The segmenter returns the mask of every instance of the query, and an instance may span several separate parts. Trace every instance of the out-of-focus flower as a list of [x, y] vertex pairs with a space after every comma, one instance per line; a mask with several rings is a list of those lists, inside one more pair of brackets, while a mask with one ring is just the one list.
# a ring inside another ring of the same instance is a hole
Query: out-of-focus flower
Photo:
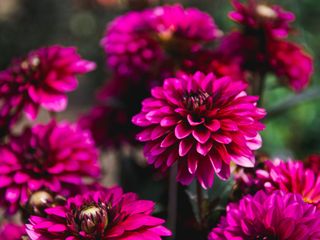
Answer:
[[268, 61], [270, 65], [271, 70], [279, 77], [289, 86], [295, 91], [298, 92], [304, 89], [308, 85], [313, 72], [313, 60], [310, 55], [303, 51], [302, 47], [296, 44], [281, 40], [276, 41], [272, 41], [268, 46], [268, 53], [270, 57]]
[[151, 216], [154, 206], [154, 202], [143, 200], [139, 200], [136, 194], [132, 193], [124, 194], [120, 188], [114, 188], [103, 191], [91, 192], [68, 199], [66, 205], [46, 209], [47, 218], [35, 216], [31, 216], [27, 225], [27, 232], [31, 240], [50, 239], [71, 239], [75, 240], [90, 239], [112, 239], [116, 240], [143, 239], [158, 240], [163, 236], [167, 236], [171, 235], [170, 231], [163, 227], [164, 220]]
[[235, 10], [229, 13], [229, 17], [234, 21], [244, 26], [247, 31], [262, 31], [266, 34], [269, 34], [273, 37], [286, 37], [291, 29], [290, 24], [295, 19], [295, 15], [291, 12], [283, 10], [281, 6], [273, 5], [269, 6], [261, 3], [255, 0], [249, 0], [247, 4], [242, 3], [238, 0], [232, 0], [232, 3], [235, 9]]
[[176, 162], [178, 166], [177, 180], [185, 185], [189, 184], [195, 176], [204, 189], [212, 186], [215, 172], [221, 179], [227, 179], [230, 175], [230, 162], [232, 161], [238, 165], [248, 167], [254, 167], [254, 159], [253, 150], [260, 148], [261, 142], [259, 131], [263, 130], [264, 125], [258, 121], [266, 115], [265, 110], [255, 107], [258, 97], [248, 96], [245, 92], [247, 85], [241, 81], [236, 81], [228, 77], [216, 78], [212, 74], [204, 75], [200, 71], [191, 76], [184, 75], [180, 78], [170, 78], [165, 80], [163, 86], [153, 88], [151, 92], [152, 97], [145, 99], [142, 103], [142, 111], [132, 118], [133, 123], [145, 129], [137, 135], [137, 139], [142, 142], [146, 142], [144, 149], [144, 153], [149, 164], [153, 164], [164, 172]]
[[211, 17], [205, 13], [193, 8], [184, 9], [180, 4], [171, 6], [167, 5], [145, 10], [140, 12], [131, 12], [117, 18], [108, 25], [104, 38], [100, 42], [107, 55], [107, 63], [115, 73], [121, 76], [128, 76], [134, 78], [139, 78], [155, 71], [167, 61], [173, 58], [177, 61], [181, 61], [181, 55], [185, 56], [197, 50], [206, 42], [213, 41], [220, 33]]
[[257, 170], [256, 174], [257, 178], [263, 185], [266, 190], [271, 192], [278, 189], [281, 190], [298, 194], [300, 194], [305, 202], [313, 204], [319, 208], [320, 208], [320, 174], [312, 171], [312, 170], [304, 167], [303, 162], [299, 161], [288, 161], [286, 162], [279, 159], [274, 160], [276, 161], [269, 161], [265, 162], [265, 170], [261, 169]]
[[45, 47], [32, 51], [25, 57], [13, 61], [7, 69], [0, 72], [0, 100], [1, 98], [0, 112], [1, 122], [7, 122], [8, 126], [12, 118], [17, 118], [22, 110], [32, 119], [36, 118], [40, 106], [47, 110], [56, 112], [64, 110], [67, 105], [67, 98], [66, 93], [75, 90], [78, 84], [76, 74], [83, 74], [92, 71], [95, 67], [94, 63], [81, 58], [73, 47], [65, 47], [54, 45], [55, 46]]
[[305, 166], [312, 169], [315, 173], [320, 173], [320, 154], [313, 154], [311, 155], [306, 159]]
[[248, 195], [241, 199], [239, 203], [230, 203], [227, 207], [227, 211], [226, 216], [222, 218], [218, 226], [212, 230], [209, 236], [209, 240], [222, 239], [220, 240], [247, 239], [276, 239], [283, 240], [287, 239], [294, 240], [308, 240], [320, 238], [320, 212], [313, 206], [304, 202], [300, 195], [278, 191], [273, 192], [269, 195], [262, 191], [260, 191], [253, 196]]
[[3, 240], [21, 240], [22, 238], [22, 236], [26, 235], [25, 227], [23, 226], [11, 223], [4, 223], [0, 228], [0, 239]]
[[90, 136], [89, 132], [81, 130], [78, 126], [65, 122], [57, 124], [54, 120], [46, 125], [37, 125], [24, 131], [21, 136], [11, 138], [9, 143], [0, 147], [0, 189], [1, 203], [7, 207], [8, 213], [14, 213], [20, 205], [24, 206], [27, 202], [31, 193], [43, 189], [58, 193], [62, 195], [67, 195], [73, 192], [77, 186], [81, 184], [84, 177], [96, 177], [101, 173], [97, 159], [99, 155]]

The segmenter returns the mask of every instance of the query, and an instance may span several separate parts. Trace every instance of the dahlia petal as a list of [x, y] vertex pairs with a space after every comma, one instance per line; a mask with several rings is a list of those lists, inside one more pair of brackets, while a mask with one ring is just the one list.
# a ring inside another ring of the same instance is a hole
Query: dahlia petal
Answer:
[[123, 223], [123, 226], [125, 226], [125, 230], [127, 231], [131, 231], [139, 228], [145, 226], [155, 226], [163, 223], [165, 221], [163, 220], [155, 217], [139, 214], [129, 216]]
[[213, 143], [209, 141], [208, 140], [205, 144], [197, 143], [197, 145], [196, 149], [198, 153], [204, 156], [206, 156], [211, 149], [212, 149]]
[[24, 183], [29, 180], [30, 176], [29, 178], [29, 175], [21, 172], [17, 172], [14, 176], [14, 180], [17, 184], [21, 184]]
[[212, 139], [219, 143], [224, 144], [229, 144], [233, 141], [232, 140], [231, 138], [224, 135], [219, 134], [217, 133], [211, 135]]
[[216, 172], [217, 176], [221, 179], [225, 181], [225, 180], [229, 179], [230, 175], [230, 167], [229, 165], [224, 163], [225, 162], [222, 162], [221, 169], [219, 172]]
[[195, 126], [202, 125], [204, 122], [204, 118], [201, 118], [199, 122], [199, 120], [194, 120], [194, 119], [189, 113], [187, 116], [188, 124], [189, 122], [190, 126]]
[[178, 141], [177, 140], [175, 137], [174, 133], [169, 133], [162, 141], [160, 145], [161, 147], [165, 148], [171, 146]]
[[220, 128], [220, 124], [219, 120], [213, 119], [215, 120], [213, 120], [207, 124], [204, 124], [207, 128], [213, 132], [215, 132], [219, 130]]
[[254, 158], [250, 158], [252, 159], [242, 156], [231, 156], [233, 162], [234, 162], [238, 165], [243, 167], [247, 167], [250, 168], [254, 167], [254, 162], [255, 162]]
[[203, 159], [199, 161], [199, 167], [198, 167], [196, 175], [199, 182], [204, 189], [208, 189], [207, 188], [212, 186], [213, 185], [214, 175], [214, 171], [210, 161], [205, 161], [207, 160]]
[[222, 167], [222, 161], [220, 156], [216, 154], [209, 154], [209, 160], [210, 160], [212, 165], [213, 165], [215, 172], [218, 173], [221, 171]]
[[45, 212], [49, 215], [54, 215], [58, 217], [64, 218], [66, 216], [65, 209], [63, 207], [59, 206], [56, 207], [48, 208], [45, 209]]
[[192, 139], [188, 138], [186, 139], [184, 139], [180, 141], [179, 146], [179, 156], [181, 157], [185, 156], [189, 152], [193, 145], [193, 143]]
[[162, 118], [162, 119], [160, 123], [161, 126], [164, 127], [170, 127], [176, 125], [177, 121], [178, 123], [178, 118], [177, 118], [173, 116], [170, 116], [166, 117]]
[[192, 131], [192, 133], [193, 137], [199, 142], [203, 144], [207, 142], [211, 135], [211, 134], [207, 129], [203, 128], [198, 128]]
[[155, 140], [164, 135], [165, 133], [166, 135], [167, 129], [164, 128], [160, 126], [159, 126], [157, 127], [156, 127], [152, 130], [151, 135], [151, 140]]
[[49, 227], [48, 228], [48, 232], [59, 233], [57, 232], [62, 232], [68, 229], [67, 228], [65, 225], [61, 224], [56, 224], [54, 225], [53, 225]]
[[185, 138], [191, 134], [192, 130], [187, 127], [183, 122], [180, 122], [175, 128], [175, 136], [179, 139], [181, 139]]
[[20, 196], [20, 189], [17, 187], [11, 187], [7, 188], [5, 195], [5, 199], [10, 203], [14, 203], [17, 202]]
[[161, 236], [170, 236], [172, 235], [171, 231], [166, 228], [162, 226], [156, 226], [154, 227], [153, 227], [149, 229], [148, 230], [160, 235]]
[[182, 161], [178, 162], [178, 173], [176, 178], [178, 182], [179, 182], [184, 185], [189, 185], [192, 181], [194, 177], [194, 175], [190, 174], [188, 170], [187, 169], [187, 165], [186, 161], [180, 162]]
[[0, 176], [0, 188], [2, 188], [8, 186], [12, 183], [12, 179], [10, 177], [6, 176]]
[[188, 155], [187, 159], [188, 163], [188, 169], [190, 173], [190, 174], [194, 175], [196, 172], [198, 166], [199, 156], [198, 156], [193, 152], [192, 152]]
[[231, 120], [227, 119], [224, 119], [220, 121], [221, 125], [221, 129], [227, 131], [236, 131], [238, 130], [238, 126], [237, 123]]

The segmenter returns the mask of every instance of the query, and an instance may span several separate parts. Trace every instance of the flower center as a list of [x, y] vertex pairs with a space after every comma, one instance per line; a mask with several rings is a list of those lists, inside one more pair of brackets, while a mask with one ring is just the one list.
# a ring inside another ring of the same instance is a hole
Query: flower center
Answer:
[[268, 235], [270, 234], [261, 234], [263, 235], [258, 235], [253, 239], [256, 240], [278, 240], [280, 239], [276, 236], [275, 236], [272, 234]]
[[21, 63], [21, 68], [25, 70], [35, 70], [40, 64], [40, 60], [38, 56], [34, 56], [30, 58], [25, 60]]
[[79, 221], [81, 230], [88, 234], [96, 234], [103, 233], [106, 228], [107, 228], [108, 224], [108, 214], [106, 208], [102, 206], [95, 205], [93, 204], [94, 205], [85, 206], [80, 212], [78, 216]]
[[31, 206], [39, 208], [40, 207], [44, 207], [44, 206], [53, 202], [53, 198], [50, 193], [46, 192], [48, 191], [40, 190], [42, 191], [37, 191], [32, 194], [30, 198], [29, 203]]
[[259, 16], [263, 18], [273, 19], [277, 18], [277, 15], [276, 11], [275, 11], [270, 7], [266, 5], [261, 4], [256, 7], [256, 11], [258, 15]]
[[195, 110], [204, 105], [207, 103], [207, 99], [211, 96], [208, 93], [202, 90], [200, 90], [196, 92], [192, 92], [184, 94], [183, 98], [183, 102], [186, 108], [190, 110]]

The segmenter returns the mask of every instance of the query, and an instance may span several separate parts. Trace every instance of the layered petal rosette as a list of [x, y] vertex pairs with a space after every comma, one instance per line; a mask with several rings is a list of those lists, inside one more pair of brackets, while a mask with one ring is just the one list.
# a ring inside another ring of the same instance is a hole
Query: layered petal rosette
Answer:
[[37, 115], [40, 106], [49, 111], [59, 112], [65, 109], [67, 105], [67, 97], [66, 93], [75, 90], [78, 84], [76, 75], [80, 74], [84, 74], [91, 71], [95, 68], [95, 63], [82, 59], [74, 47], [64, 47], [57, 45], [48, 47], [45, 47], [32, 51], [22, 58], [16, 60], [5, 70], [0, 72], [0, 96], [1, 100], [0, 109], [0, 120], [7, 118], [15, 118], [23, 110], [28, 116], [34, 119]]
[[290, 24], [292, 22], [295, 20], [295, 16], [292, 12], [286, 11], [280, 6], [274, 5], [269, 6], [260, 2], [259, 4], [257, 0], [249, 0], [247, 4], [246, 3], [242, 3], [238, 0], [232, 0], [232, 2], [234, 9], [233, 11], [229, 13], [229, 17], [234, 21], [250, 29], [258, 31], [263, 31], [273, 37], [286, 37], [291, 29]]
[[174, 163], [178, 164], [178, 171], [177, 180], [185, 185], [189, 184], [195, 176], [204, 189], [212, 186], [215, 172], [221, 179], [227, 179], [230, 175], [230, 162], [246, 167], [254, 167], [254, 155], [252, 151], [261, 147], [261, 138], [259, 133], [265, 126], [258, 121], [266, 115], [265, 110], [255, 106], [259, 97], [248, 96], [245, 92], [247, 85], [241, 81], [235, 81], [228, 77], [217, 78], [212, 74], [205, 75], [199, 71], [191, 76], [184, 75], [180, 78], [170, 78], [165, 80], [163, 86], [153, 88], [151, 92], [152, 97], [145, 99], [142, 103], [142, 109], [140, 113], [133, 117], [133, 124], [146, 128], [136, 136], [139, 141], [145, 142], [144, 153], [149, 163], [164, 171], [171, 167]]
[[319, 208], [320, 208], [320, 172], [315, 172], [311, 169], [304, 167], [303, 162], [299, 161], [283, 161], [279, 159], [274, 160], [276, 161], [269, 161], [265, 162], [265, 170], [261, 169], [257, 170], [256, 175], [259, 183], [263, 185], [266, 190], [271, 192], [278, 189], [289, 192], [300, 194], [305, 202], [313, 204]]
[[138, 12], [130, 12], [113, 20], [107, 27], [105, 35], [101, 41], [101, 45], [106, 53], [108, 66], [118, 75], [135, 78], [147, 75], [156, 71], [162, 72], [158, 69], [167, 61], [171, 62], [172, 57], [176, 60], [180, 61], [181, 55], [187, 55], [199, 49], [203, 44], [213, 40], [221, 34], [217, 28], [212, 18], [206, 13], [194, 8], [184, 8], [180, 5], [166, 5]]
[[320, 239], [320, 212], [313, 206], [304, 202], [300, 195], [280, 191], [276, 191], [269, 195], [262, 191], [260, 191], [253, 196], [247, 195], [237, 203], [230, 203], [227, 207], [227, 211], [226, 216], [221, 218], [219, 225], [213, 229], [209, 236], [209, 240], [224, 240], [257, 239], [302, 240], [311, 240]]
[[162, 226], [164, 220], [150, 215], [154, 209], [154, 202], [145, 200], [139, 200], [136, 194], [132, 193], [128, 193], [124, 194], [120, 188], [117, 187], [102, 191], [91, 192], [68, 199], [66, 205], [46, 209], [47, 216], [46, 218], [35, 216], [31, 216], [27, 225], [27, 232], [31, 240], [48, 240], [52, 239], [89, 240], [99, 239], [104, 240], [110, 239], [115, 240], [143, 239], [158, 240], [163, 236], [170, 236], [171, 234], [169, 230]]
[[35, 125], [34, 127], [26, 129], [20, 136], [11, 138], [7, 144], [0, 147], [0, 189], [1, 203], [6, 206], [9, 213], [15, 212], [20, 205], [25, 206], [31, 193], [43, 189], [58, 193], [62, 195], [67, 195], [75, 191], [76, 187], [82, 183], [85, 177], [95, 177], [99, 176], [100, 172], [98, 161], [98, 153], [91, 138], [89, 132], [81, 130], [78, 126], [66, 122], [58, 123], [53, 121], [45, 125]]

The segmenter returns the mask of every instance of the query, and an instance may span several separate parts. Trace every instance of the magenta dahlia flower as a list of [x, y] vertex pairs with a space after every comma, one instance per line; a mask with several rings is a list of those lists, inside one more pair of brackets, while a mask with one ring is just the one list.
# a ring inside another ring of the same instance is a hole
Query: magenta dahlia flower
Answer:
[[244, 27], [258, 31], [262, 30], [274, 37], [287, 37], [288, 33], [291, 29], [290, 24], [295, 19], [295, 15], [291, 12], [286, 11], [282, 9], [282, 7], [275, 5], [270, 6], [263, 4], [259, 3], [255, 0], [249, 0], [247, 4], [242, 3], [238, 0], [232, 0], [233, 5], [235, 10], [229, 13], [229, 17], [234, 21], [244, 26]]
[[25, 228], [26, 227], [11, 223], [4, 223], [0, 228], [0, 239], [3, 240], [21, 240], [23, 236], [27, 235], [26, 234]]
[[154, 206], [154, 202], [143, 200], [139, 200], [136, 194], [132, 193], [124, 194], [120, 188], [113, 188], [103, 191], [91, 192], [68, 199], [66, 205], [46, 209], [48, 216], [46, 218], [35, 216], [31, 216], [29, 220], [30, 223], [26, 225], [28, 234], [31, 240], [70, 239], [70, 240], [99, 239], [103, 240], [110, 239], [117, 240], [142, 239], [159, 240], [163, 236], [167, 236], [171, 235], [170, 231], [162, 226], [164, 220], [151, 216]]
[[315, 172], [310, 169], [304, 167], [303, 162], [299, 161], [288, 161], [286, 162], [279, 159], [274, 160], [276, 161], [269, 161], [265, 162], [265, 170], [257, 170], [256, 176], [260, 183], [263, 183], [264, 188], [268, 191], [281, 190], [298, 194], [300, 194], [305, 202], [313, 204], [319, 208], [320, 208], [320, 173]]
[[258, 239], [301, 240], [311, 240], [320, 239], [320, 212], [313, 206], [304, 202], [300, 195], [280, 191], [276, 191], [269, 195], [262, 191], [260, 191], [253, 196], [248, 195], [241, 199], [239, 203], [230, 203], [227, 207], [227, 211], [226, 216], [222, 218], [218, 226], [212, 230], [209, 236], [209, 240], [225, 240]]
[[268, 61], [271, 69], [276, 75], [283, 79], [283, 81], [295, 91], [298, 92], [304, 89], [308, 85], [313, 72], [313, 61], [312, 57], [303, 50], [301, 46], [294, 44], [290, 42], [278, 40], [279, 41], [273, 41], [268, 44], [268, 49], [270, 57]]
[[235, 81], [228, 77], [215, 78], [213, 74], [204, 75], [200, 71], [191, 76], [184, 75], [183, 77], [166, 79], [162, 87], [156, 87], [151, 90], [152, 97], [145, 99], [142, 103], [142, 111], [132, 118], [133, 123], [146, 129], [137, 135], [137, 139], [142, 142], [146, 142], [144, 149], [144, 153], [149, 163], [164, 171], [177, 162], [178, 166], [177, 180], [185, 185], [189, 184], [195, 176], [204, 189], [213, 185], [214, 171], [221, 179], [227, 179], [230, 174], [229, 166], [231, 161], [241, 166], [248, 167], [254, 167], [254, 155], [252, 151], [261, 147], [261, 138], [258, 132], [262, 130], [265, 126], [258, 121], [266, 115], [265, 110], [255, 107], [258, 97], [248, 96], [244, 91], [247, 85], [241, 81]]
[[140, 12], [130, 12], [117, 18], [107, 26], [106, 34], [101, 41], [101, 44], [104, 49], [107, 56], [107, 62], [110, 68], [117, 74], [121, 76], [139, 77], [155, 72], [169, 59], [177, 55], [177, 49], [180, 55], [186, 55], [200, 48], [205, 43], [211, 41], [217, 37], [220, 33], [213, 20], [209, 15], [194, 8], [189, 8], [185, 9], [179, 5], [168, 5], [145, 10]]
[[109, 67], [121, 76], [134, 76], [143, 74], [151, 71], [155, 68], [151, 67], [161, 63], [163, 56], [159, 45], [153, 37], [152, 39], [150, 26], [145, 17], [146, 13], [144, 12], [130, 12], [122, 16], [118, 17], [109, 24], [104, 37], [101, 41], [101, 45], [107, 55], [107, 63]]
[[59, 124], [53, 121], [46, 125], [36, 125], [30, 129], [26, 129], [21, 136], [11, 138], [9, 143], [0, 147], [0, 194], [1, 198], [0, 203], [6, 206], [9, 213], [14, 213], [17, 209], [19, 205], [25, 205], [31, 193], [43, 189], [48, 189], [49, 191], [56, 192], [62, 195], [67, 195], [73, 191], [75, 187], [82, 183], [83, 177], [97, 177], [101, 171], [97, 160], [98, 154], [89, 133], [74, 125], [64, 122]]
[[49, 111], [53, 111], [57, 112], [65, 109], [67, 105], [67, 98], [66, 93], [75, 90], [78, 84], [76, 74], [83, 74], [93, 70], [95, 66], [94, 62], [86, 61], [81, 58], [73, 47], [65, 47], [54, 45], [55, 46], [45, 47], [32, 51], [25, 57], [14, 61], [6, 70], [0, 72], [0, 96], [1, 101], [0, 110], [1, 121], [9, 116], [14, 117], [22, 110], [30, 117], [34, 119], [37, 115], [38, 110], [40, 106]]

